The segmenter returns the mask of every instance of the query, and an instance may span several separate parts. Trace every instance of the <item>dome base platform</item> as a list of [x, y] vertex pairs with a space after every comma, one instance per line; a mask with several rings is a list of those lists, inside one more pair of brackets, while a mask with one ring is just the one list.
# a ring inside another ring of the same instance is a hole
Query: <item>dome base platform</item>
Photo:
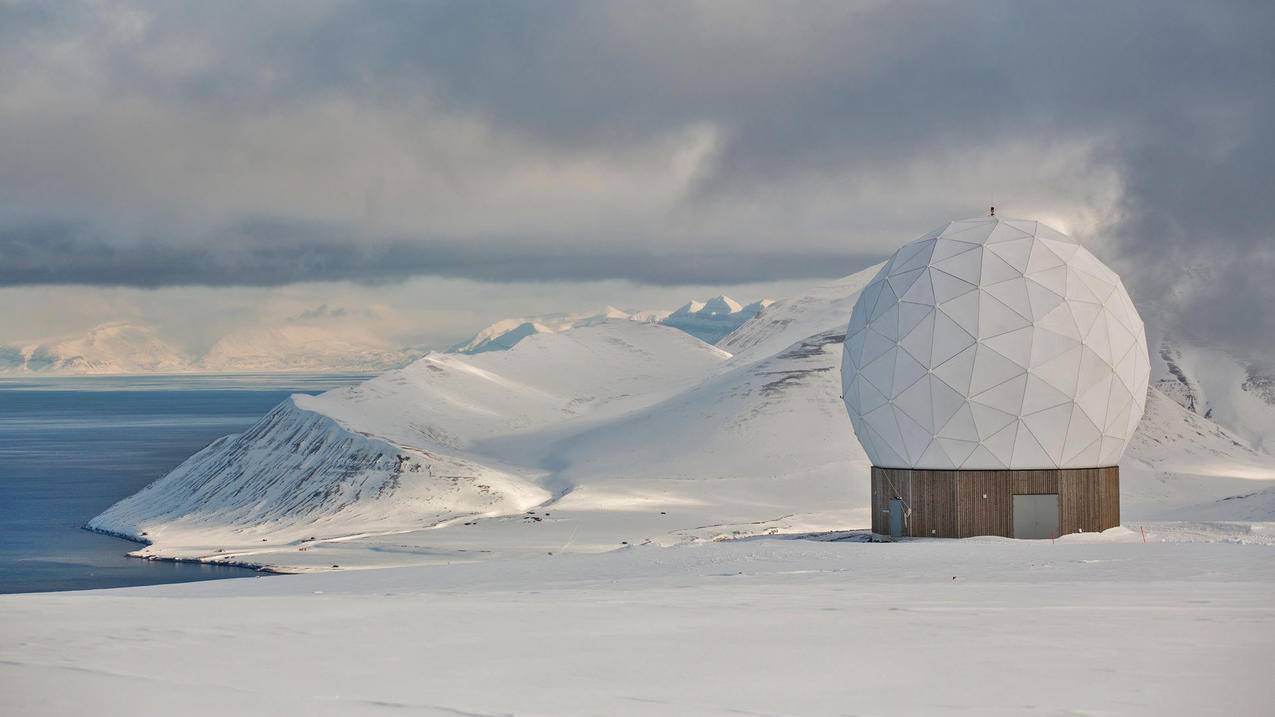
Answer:
[[1120, 525], [1119, 466], [1070, 469], [985, 470], [895, 469], [872, 466], [872, 532], [887, 537], [939, 537], [954, 538], [987, 535], [1023, 538], [1052, 538], [1071, 533], [1101, 531]]

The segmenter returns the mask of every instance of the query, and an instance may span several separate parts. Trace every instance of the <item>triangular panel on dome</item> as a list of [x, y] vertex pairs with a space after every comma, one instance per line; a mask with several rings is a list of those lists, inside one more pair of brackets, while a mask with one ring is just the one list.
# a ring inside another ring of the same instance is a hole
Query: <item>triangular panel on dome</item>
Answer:
[[900, 340], [899, 347], [921, 363], [929, 367], [934, 337], [934, 321], [935, 311], [931, 309], [928, 313], [923, 316], [919, 323]]
[[950, 458], [952, 467], [961, 467], [973, 452], [980, 444], [976, 441], [968, 441], [939, 437], [934, 440], [943, 448], [943, 450]]
[[977, 344], [972, 344], [956, 355], [931, 369], [934, 376], [962, 395], [967, 395], [969, 391], [977, 349]]
[[967, 404], [964, 395], [954, 390], [936, 376], [931, 375], [927, 378], [930, 384], [931, 405], [933, 421], [932, 425], [937, 429], [943, 427], [957, 411]]
[[1097, 380], [1093, 385], [1086, 389], [1082, 389], [1075, 403], [1085, 412], [1096, 425], [1105, 427], [1110, 388], [1113, 378], [1109, 372]]
[[[990, 407], [1016, 416], [1020, 414], [1025, 392], [1027, 374], [1022, 374], [969, 397], [971, 403]], [[976, 360], [976, 379], [978, 369]]]
[[1084, 351], [1081, 345], [1077, 344], [1072, 347], [1060, 352], [1052, 358], [1030, 369], [1030, 373], [1065, 395], [1074, 396], [1077, 389]]
[[871, 327], [864, 331], [865, 338], [860, 360], [858, 365], [863, 366], [871, 363], [887, 352], [895, 346], [895, 342], [881, 335]]
[[1068, 274], [1067, 266], [1063, 265], [1031, 273], [1027, 276], [1032, 280], [1044, 287], [1057, 294], [1065, 297], [1067, 292]]
[[1097, 305], [1102, 305], [1102, 299], [1090, 288], [1088, 284], [1076, 270], [1069, 266], [1067, 272], [1068, 276], [1067, 289], [1065, 297], [1069, 302], [1086, 302]]
[[[976, 424], [970, 404], [966, 403], [959, 408], [938, 431], [938, 436], [952, 439], [977, 443], [980, 439], [980, 433]], [[994, 417], [988, 416], [988, 429], [985, 435], [990, 435], [1004, 426], [1013, 418], [1008, 416], [996, 429], [991, 427], [997, 422]]]
[[1033, 236], [1037, 234], [1038, 221], [1032, 220], [1001, 219], [1001, 222]]
[[893, 271], [897, 274], [917, 269], [925, 268], [930, 263], [931, 257], [936, 245], [936, 239], [930, 239], [914, 242], [916, 249], [910, 256], [896, 265]]
[[933, 267], [954, 277], [975, 285], [979, 284], [982, 274], [982, 265], [985, 252], [982, 249], [961, 253], [941, 261], [933, 262]]
[[874, 322], [878, 320], [880, 316], [897, 304], [897, 298], [888, 281], [882, 283], [882, 289], [874, 308], [870, 316], [870, 322]]
[[899, 317], [899, 303], [894, 303], [875, 317], [871, 325], [873, 330], [878, 332], [883, 337], [892, 341], [896, 341], [899, 337], [898, 333]]
[[1083, 339], [1083, 335], [1077, 324], [1069, 304], [1062, 303], [1043, 317], [1036, 320], [1034, 324], [1038, 327], [1069, 337], [1078, 342]]
[[978, 470], [1001, 469], [1007, 468], [1007, 464], [991, 453], [983, 444], [979, 444], [961, 466], [962, 469], [969, 470]]
[[1075, 269], [1073, 273], [1080, 279], [1100, 303], [1106, 303], [1116, 290], [1116, 285], [1114, 281], [1110, 282], [1091, 273], [1082, 269]]
[[981, 257], [980, 272], [980, 285], [985, 286], [1014, 278], [1020, 278], [1023, 274], [1002, 258], [985, 247]]
[[893, 382], [896, 357], [899, 350], [892, 346], [891, 348], [875, 360], [863, 367], [860, 372], [861, 376], [880, 391], [884, 396], [893, 396]]
[[1039, 320], [1051, 312], [1064, 301], [1064, 297], [1056, 293], [1034, 280], [1029, 276], [1024, 280], [1029, 300], [1028, 304], [1032, 320]]
[[896, 406], [894, 406], [894, 412], [903, 440], [903, 445], [909, 465], [915, 465], [933, 437], [931, 433]]
[[861, 291], [859, 298], [856, 303], [856, 311], [862, 306], [864, 318], [870, 319], [875, 309], [876, 304], [884, 287], [885, 281], [883, 275], [879, 274]]
[[1030, 327], [1019, 329], [994, 336], [981, 340], [981, 345], [988, 347], [1025, 369], [1029, 367], [1034, 344], [1034, 339], [1037, 331]]
[[1109, 369], [1114, 362], [1105, 314], [1099, 312], [1085, 336], [1084, 345], [1093, 350], [1095, 354], [1107, 364]]
[[1015, 438], [1010, 466], [1015, 469], [1046, 468], [1056, 467], [1056, 463], [1042, 446], [1030, 430], [1024, 423], [1020, 423]]
[[998, 221], [997, 225], [989, 235], [985, 243], [988, 246], [995, 244], [1024, 239], [1031, 240], [1033, 235], [1032, 233], [1026, 232], [1004, 221]]
[[972, 416], [977, 428], [980, 441], [985, 440], [1016, 420], [1017, 414], [1003, 411], [971, 401], [968, 405]]
[[[978, 344], [976, 352], [970, 382], [969, 391], [971, 395], [976, 395], [1024, 373], [1026, 369], [996, 351], [985, 344]], [[1018, 406], [1016, 405], [1014, 411], [1016, 413]]]
[[1063, 461], [1064, 445], [1073, 406], [1069, 401], [1050, 408], [1025, 415], [1022, 420], [1040, 446], [1048, 455], [1052, 466], [1060, 465]]
[[914, 384], [926, 374], [928, 369], [907, 352], [901, 349], [895, 351], [895, 363], [891, 396], [897, 396]]
[[1030, 321], [982, 289], [979, 290], [979, 328], [978, 335], [980, 339], [1023, 328], [1030, 325]]
[[1027, 271], [1029, 260], [1035, 240], [1030, 237], [1021, 236], [995, 243], [990, 242], [985, 246], [985, 253], [989, 252], [996, 255], [1012, 267], [1017, 273], [1022, 274]]
[[928, 316], [933, 313], [934, 307], [930, 304], [912, 303], [906, 301], [899, 303], [898, 326], [899, 336], [905, 337], [909, 334]]
[[1037, 412], [1063, 404], [1070, 404], [1072, 400], [1071, 396], [1058, 390], [1042, 379], [1029, 373], [1027, 379], [1026, 387], [1021, 411], [1023, 415]]
[[1032, 242], [1031, 253], [1026, 267], [1025, 274], [1030, 275], [1058, 267], [1064, 266], [1065, 262], [1055, 253], [1049, 247], [1046, 243], [1038, 240]]
[[864, 415], [863, 420], [879, 437], [879, 448], [888, 448], [903, 460], [893, 467], [904, 467], [908, 464], [906, 457], [902, 435], [895, 417], [895, 411], [892, 405], [886, 404]]
[[990, 218], [986, 220], [966, 220], [950, 223], [943, 233], [941, 238], [953, 238], [958, 240], [982, 244], [987, 238], [995, 227], [997, 222]]
[[930, 260], [931, 265], [965, 252], [979, 248], [981, 244], [965, 242], [948, 238], [941, 238], [937, 240], [933, 251]]
[[920, 456], [916, 464], [917, 468], [940, 469], [949, 468], [955, 465], [952, 460], [935, 439], [931, 439], [930, 443]]
[[1033, 317], [1028, 291], [1028, 284], [1026, 279], [1020, 277], [985, 286], [981, 290], [989, 294], [1020, 315], [1027, 321], [1031, 321]]
[[845, 357], [853, 367], [858, 368], [862, 359], [863, 348], [866, 335], [866, 330], [861, 330], [851, 333], [845, 341], [844, 346]]
[[900, 297], [906, 294], [918, 277], [922, 276], [925, 271], [924, 267], [921, 267], [890, 275], [887, 280], [894, 294]]
[[888, 398], [865, 378], [861, 374], [855, 378], [856, 386], [856, 392], [859, 397], [860, 403], [860, 409], [864, 415], [888, 403]]
[[1076, 327], [1081, 337], [1087, 337], [1094, 323], [1102, 311], [1101, 305], [1082, 301], [1070, 301], [1063, 305], [1072, 315]]
[[1035, 367], [1054, 360], [1071, 350], [1081, 345], [1081, 342], [1071, 337], [1037, 326], [1032, 331], [1032, 341], [1029, 365]]
[[1113, 465], [1118, 463], [1121, 456], [1127, 443], [1126, 439], [1103, 435], [1101, 442], [1101, 446], [1099, 457], [1101, 464], [1106, 465]]
[[930, 365], [937, 366], [975, 343], [975, 338], [966, 332], [942, 311], [937, 311], [934, 318], [934, 331]]
[[930, 383], [928, 379], [916, 381], [897, 395], [892, 401], [896, 408], [906, 414], [926, 431], [931, 436], [934, 432], [931, 399]]
[[1117, 361], [1121, 358], [1129, 354], [1130, 350], [1134, 348], [1136, 341], [1132, 333], [1117, 321], [1113, 319], [1110, 312], [1104, 312], [1109, 338], [1111, 356]]
[[904, 294], [900, 297], [900, 301], [931, 306], [935, 304], [935, 296], [929, 270], [924, 269], [922, 274], [918, 277]]
[[1073, 464], [1079, 454], [1096, 442], [1101, 436], [1101, 431], [1080, 407], [1072, 403], [1070, 409], [1071, 413], [1064, 445], [1063, 456], [1064, 463]]
[[979, 324], [979, 291], [968, 293], [940, 304], [938, 309], [946, 315], [972, 337], [977, 335]]
[[959, 278], [941, 270], [933, 266], [930, 271], [932, 287], [934, 292], [935, 302], [941, 304], [968, 293], [975, 291], [977, 287], [976, 283], [972, 283]]
[[1013, 458], [1018, 432], [1018, 423], [1016, 419], [1000, 431], [983, 441], [982, 445], [999, 461], [1007, 467], [1013, 465]]

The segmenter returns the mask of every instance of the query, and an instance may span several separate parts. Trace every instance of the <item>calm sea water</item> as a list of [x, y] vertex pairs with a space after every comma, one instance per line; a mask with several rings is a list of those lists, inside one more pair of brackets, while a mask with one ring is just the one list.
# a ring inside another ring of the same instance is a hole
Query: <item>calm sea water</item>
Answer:
[[0, 379], [0, 593], [100, 588], [249, 576], [257, 573], [234, 567], [138, 560], [124, 555], [139, 545], [81, 529], [88, 519], [162, 475], [219, 436], [240, 431], [292, 393], [314, 393], [364, 380], [366, 375], [316, 375], [178, 376]]

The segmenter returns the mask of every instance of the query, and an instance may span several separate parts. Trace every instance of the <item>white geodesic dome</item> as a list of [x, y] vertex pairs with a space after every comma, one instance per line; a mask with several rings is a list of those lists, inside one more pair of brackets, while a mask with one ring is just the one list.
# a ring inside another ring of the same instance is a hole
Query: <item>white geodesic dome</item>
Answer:
[[902, 247], [863, 290], [852, 312], [844, 348], [842, 379], [844, 400], [858, 438], [875, 466], [894, 468], [971, 469], [1093, 468], [1117, 463], [1143, 414], [1149, 377], [1149, 361], [1143, 324], [1118, 276], [1083, 247], [1060, 232], [1036, 221], [986, 217], [953, 222]]

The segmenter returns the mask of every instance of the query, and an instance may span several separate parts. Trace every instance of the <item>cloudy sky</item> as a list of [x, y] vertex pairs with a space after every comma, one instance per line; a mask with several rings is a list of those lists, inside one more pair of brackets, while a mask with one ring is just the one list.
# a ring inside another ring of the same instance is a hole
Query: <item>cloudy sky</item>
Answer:
[[1006, 214], [1044, 219], [1077, 236], [1124, 274], [1137, 303], [1156, 324], [1253, 355], [1275, 354], [1275, 6], [1268, 2], [781, 2], [243, 2], [0, 2], [0, 303], [0, 343], [73, 333], [110, 318], [151, 322], [196, 347], [236, 325], [285, 319], [323, 305], [380, 322], [395, 341], [440, 345], [499, 317], [601, 306], [666, 307], [722, 290], [744, 300], [783, 293], [864, 267], [946, 220], [980, 214], [993, 202]]

